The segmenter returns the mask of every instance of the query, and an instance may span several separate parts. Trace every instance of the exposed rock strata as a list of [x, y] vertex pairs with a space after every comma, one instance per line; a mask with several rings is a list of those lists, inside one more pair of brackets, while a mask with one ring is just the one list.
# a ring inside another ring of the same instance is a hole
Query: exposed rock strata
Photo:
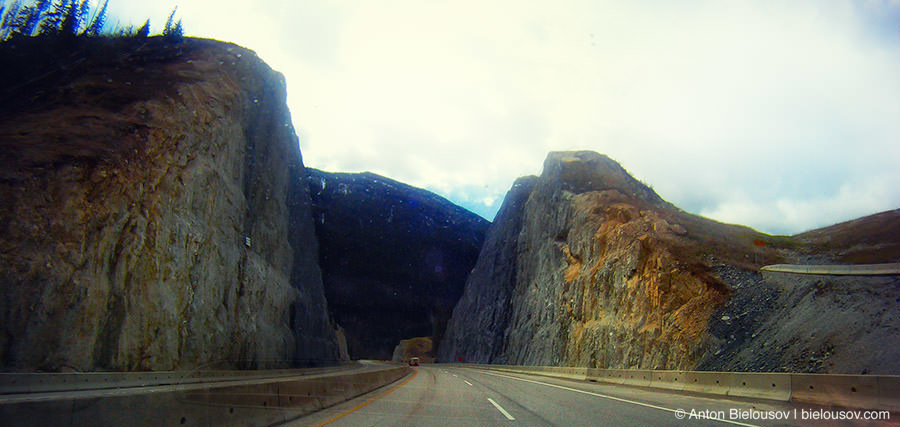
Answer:
[[370, 173], [331, 173], [309, 169], [316, 231], [320, 242], [321, 260], [326, 296], [335, 319], [345, 330], [350, 356], [354, 358], [389, 359], [397, 342], [410, 337], [427, 336], [440, 340], [453, 308], [461, 296], [466, 278], [476, 260], [489, 224], [486, 220], [430, 192]]
[[[441, 359], [461, 357], [471, 361], [493, 361], [517, 364], [671, 368], [684, 368], [693, 365], [703, 352], [706, 334], [706, 321], [716, 306], [724, 302], [729, 293], [727, 287], [693, 260], [683, 258], [673, 242], [686, 232], [681, 225], [668, 222], [659, 212], [672, 209], [650, 189], [633, 179], [616, 162], [592, 152], [551, 153], [544, 165], [544, 171], [525, 202], [517, 241], [515, 282], [508, 302], [491, 302], [488, 295], [510, 286], [505, 281], [469, 283], [486, 289], [463, 301], [483, 300], [482, 304], [461, 305], [455, 314], [453, 335], [467, 335], [479, 332], [492, 337], [502, 336], [502, 350], [493, 345], [490, 354], [465, 342], [441, 348]], [[470, 325], [467, 319], [478, 319], [478, 311], [494, 311], [510, 318], [506, 328], [484, 330], [486, 325]], [[489, 259], [497, 256], [487, 245], [480, 256]]]
[[[892, 286], [837, 285], [835, 280], [768, 283], [755, 273], [760, 265], [780, 262], [794, 254], [807, 237], [823, 234], [812, 232], [796, 237], [768, 236], [745, 227], [723, 224], [682, 212], [631, 177], [614, 161], [592, 152], [550, 153], [542, 174], [529, 192], [519, 182], [508, 194], [454, 314], [439, 353], [439, 360], [514, 364], [582, 366], [612, 368], [784, 370], [819, 372], [873, 372], [872, 365], [895, 366], [896, 352], [886, 351], [853, 362], [847, 355], [854, 352], [853, 335], [866, 343], [897, 336], [897, 321], [886, 315], [896, 296]], [[880, 230], [897, 228], [882, 214], [851, 223], [853, 230], [875, 227]], [[847, 246], [868, 239], [838, 228], [827, 232], [849, 238]]]
[[489, 229], [477, 263], [467, 279], [464, 293], [455, 308], [440, 348], [441, 360], [505, 362], [504, 340], [511, 313], [509, 305], [516, 282], [518, 251], [518, 241], [525, 204], [535, 185], [537, 176], [518, 178], [507, 194], [495, 218], [494, 225]]
[[145, 370], [204, 366], [268, 366], [280, 361], [323, 362], [337, 358], [336, 338], [325, 305], [305, 171], [285, 101], [285, 80], [245, 48], [201, 39], [172, 44], [158, 37], [120, 47], [113, 55], [99, 54], [110, 46], [80, 46], [65, 74], [51, 71], [51, 86], [22, 86], [14, 98], [61, 97], [39, 108], [24, 107], [0, 121], [0, 139], [3, 143], [0, 224], [0, 362], [9, 369]]

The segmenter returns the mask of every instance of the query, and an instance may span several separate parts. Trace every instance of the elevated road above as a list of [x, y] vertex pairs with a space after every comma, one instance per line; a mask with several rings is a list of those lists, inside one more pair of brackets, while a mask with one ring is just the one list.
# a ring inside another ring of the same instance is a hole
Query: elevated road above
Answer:
[[787, 264], [778, 264], [761, 267], [761, 271], [765, 272], [786, 273], [813, 275], [831, 275], [854, 276], [871, 276], [894, 275], [900, 275], [900, 263], [885, 263], [883, 264], [865, 264], [843, 265], [809, 265]]

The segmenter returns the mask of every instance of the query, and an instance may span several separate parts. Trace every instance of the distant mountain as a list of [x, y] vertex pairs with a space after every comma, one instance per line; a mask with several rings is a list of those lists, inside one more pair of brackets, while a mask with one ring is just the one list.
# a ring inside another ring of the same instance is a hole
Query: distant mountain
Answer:
[[867, 262], [895, 262], [897, 214], [887, 213], [796, 236], [770, 236], [742, 226], [724, 224], [681, 211], [626, 173], [616, 162], [595, 152], [550, 152], [540, 177], [519, 178], [504, 200], [438, 350], [439, 360], [496, 363], [656, 369], [711, 369], [753, 371], [864, 372], [900, 373], [900, 350], [890, 348], [868, 353], [864, 349], [886, 339], [900, 340], [900, 319], [886, 315], [900, 298], [898, 278], [764, 278], [758, 271], [762, 265], [809, 259], [810, 255], [827, 246], [826, 260], [863, 248]]
[[489, 222], [433, 193], [371, 173], [331, 173], [307, 168], [313, 205], [313, 215], [320, 248], [320, 261], [327, 300], [337, 323], [345, 329], [350, 356], [354, 358], [390, 359], [400, 340], [429, 335], [440, 340], [451, 312], [462, 293], [466, 278], [478, 256]]

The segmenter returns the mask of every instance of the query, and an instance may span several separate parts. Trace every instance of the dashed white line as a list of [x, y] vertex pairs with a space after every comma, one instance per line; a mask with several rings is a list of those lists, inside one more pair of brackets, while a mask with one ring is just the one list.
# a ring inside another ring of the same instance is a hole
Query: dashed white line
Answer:
[[462, 380], [465, 381], [463, 382], [470, 386], [472, 386], [474, 385], [466, 380]]
[[491, 398], [487, 398], [488, 401], [509, 420], [515, 420], [515, 418], [508, 412], [498, 404], [492, 399]]

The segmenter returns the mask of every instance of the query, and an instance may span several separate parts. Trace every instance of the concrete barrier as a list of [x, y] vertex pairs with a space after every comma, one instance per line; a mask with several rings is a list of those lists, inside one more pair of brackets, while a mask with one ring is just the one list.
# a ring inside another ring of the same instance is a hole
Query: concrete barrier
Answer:
[[721, 395], [728, 395], [732, 385], [732, 381], [728, 377], [717, 372], [707, 372], [689, 371], [685, 373], [685, 383], [684, 390], [690, 392]]
[[878, 396], [878, 407], [895, 412], [900, 413], [900, 376], [877, 376]]
[[[900, 413], [900, 376], [766, 373], [690, 371], [664, 371], [590, 368], [584, 371], [585, 380], [595, 382], [724, 396], [781, 401], [791, 401], [801, 403], [871, 410], [886, 410]], [[580, 378], [570, 373], [579, 371], [565, 371], [557, 367], [521, 367], [505, 365], [472, 365], [460, 364], [459, 366], [551, 376]]]
[[[851, 375], [794, 374], [791, 374], [791, 400], [822, 405], [829, 405], [873, 409], [878, 406], [884, 399], [880, 393], [878, 379], [886, 377]], [[884, 383], [891, 384], [890, 380]]]
[[343, 370], [355, 365], [351, 363], [344, 363], [339, 366], [297, 369], [253, 370], [209, 370], [146, 372], [96, 372], [74, 373], [0, 373], [0, 394], [30, 393], [137, 387], [161, 385], [190, 384], [203, 382], [308, 375], [314, 375]]
[[595, 370], [591, 373], [594, 375], [600, 375], [600, 377], [596, 377], [597, 381], [602, 381], [601, 377], [605, 377], [607, 381], [612, 383], [626, 385], [642, 387], [649, 387], [651, 383], [653, 371], [645, 370], [607, 369], [609, 370]]
[[670, 390], [679, 391], [684, 390], [686, 381], [686, 371], [652, 371], [651, 379], [649, 387]]
[[403, 378], [411, 372], [411, 368], [397, 365], [360, 371], [338, 372], [310, 375], [158, 386], [84, 390], [8, 395], [0, 396], [0, 416], [4, 426], [61, 425], [85, 426], [108, 425], [148, 426], [165, 425], [268, 425], [286, 422], [331, 405], [345, 401]]
[[721, 376], [723, 381], [729, 383], [727, 395], [730, 396], [759, 399], [764, 399], [786, 401], [790, 399], [792, 390], [791, 384], [792, 384], [791, 374], [783, 373], [714, 373]]

